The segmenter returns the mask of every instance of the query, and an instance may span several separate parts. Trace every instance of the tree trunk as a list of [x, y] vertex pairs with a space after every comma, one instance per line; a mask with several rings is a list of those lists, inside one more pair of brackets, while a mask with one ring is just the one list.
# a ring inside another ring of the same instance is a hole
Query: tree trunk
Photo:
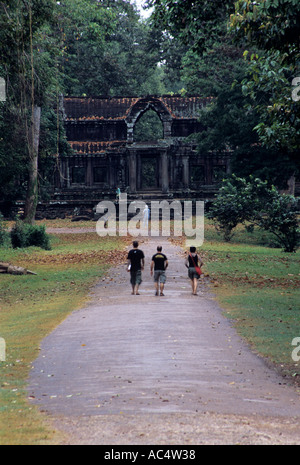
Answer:
[[9, 263], [0, 262], [0, 273], [4, 273], [16, 275], [24, 275], [28, 274], [32, 275], [36, 275], [36, 273], [19, 266], [14, 266]]
[[41, 108], [35, 105], [33, 109], [32, 122], [32, 128], [31, 135], [29, 138], [29, 168], [28, 187], [26, 196], [25, 207], [25, 217], [24, 221], [29, 224], [33, 224], [35, 219], [36, 209], [38, 201], [38, 154], [39, 146], [40, 128], [41, 112]]

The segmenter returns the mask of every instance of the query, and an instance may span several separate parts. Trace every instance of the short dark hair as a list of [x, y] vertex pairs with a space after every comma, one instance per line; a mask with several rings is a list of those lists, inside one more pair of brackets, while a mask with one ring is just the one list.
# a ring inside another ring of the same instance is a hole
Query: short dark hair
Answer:
[[139, 244], [138, 241], [133, 241], [133, 247], [136, 248], [137, 248]]
[[157, 246], [157, 251], [161, 251], [162, 250], [162, 246]]
[[190, 248], [190, 252], [193, 253], [197, 252], [196, 251], [196, 247], [192, 246]]

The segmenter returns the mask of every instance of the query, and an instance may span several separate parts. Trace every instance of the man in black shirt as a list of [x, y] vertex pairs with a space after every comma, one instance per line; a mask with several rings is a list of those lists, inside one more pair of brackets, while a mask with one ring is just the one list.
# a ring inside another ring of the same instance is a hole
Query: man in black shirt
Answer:
[[144, 254], [142, 250], [138, 249], [139, 245], [137, 241], [133, 241], [133, 249], [129, 251], [127, 259], [128, 259], [128, 266], [127, 270], [130, 271], [130, 280], [132, 287], [132, 295], [139, 295], [138, 291], [139, 287], [142, 282], [142, 271], [144, 268]]
[[160, 295], [164, 297], [163, 289], [164, 291], [164, 285], [166, 281], [166, 275], [165, 270], [167, 269], [168, 265], [168, 260], [166, 256], [161, 252], [163, 247], [159, 246], [157, 248], [157, 252], [152, 258], [150, 272], [152, 277], [153, 273], [153, 269], [154, 271], [154, 278], [156, 293], [155, 295], [159, 296], [159, 286], [160, 288]]

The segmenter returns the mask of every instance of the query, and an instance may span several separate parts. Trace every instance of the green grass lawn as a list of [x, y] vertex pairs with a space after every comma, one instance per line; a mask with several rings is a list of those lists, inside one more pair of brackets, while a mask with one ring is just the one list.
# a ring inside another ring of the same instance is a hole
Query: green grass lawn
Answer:
[[59, 235], [52, 235], [52, 251], [46, 251], [36, 248], [20, 249], [0, 248], [0, 260], [23, 266], [37, 273], [37, 275], [14, 276], [0, 273], [0, 336], [6, 340], [6, 361], [0, 363], [0, 444], [45, 444], [55, 442], [56, 434], [38, 411], [27, 402], [26, 383], [32, 361], [37, 357], [41, 340], [55, 328], [69, 313], [83, 304], [91, 287], [103, 274], [117, 253], [119, 261], [125, 255], [125, 251], [121, 253], [125, 246], [125, 241], [117, 238], [99, 238], [94, 232], [89, 234]]

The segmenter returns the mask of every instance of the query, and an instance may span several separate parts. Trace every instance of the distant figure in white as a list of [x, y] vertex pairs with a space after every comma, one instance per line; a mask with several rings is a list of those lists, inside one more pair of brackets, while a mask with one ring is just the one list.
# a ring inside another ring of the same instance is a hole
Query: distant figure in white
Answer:
[[149, 213], [149, 208], [147, 204], [146, 204], [143, 211], [143, 227], [146, 229], [148, 229], [148, 225], [149, 215], [150, 211]]

